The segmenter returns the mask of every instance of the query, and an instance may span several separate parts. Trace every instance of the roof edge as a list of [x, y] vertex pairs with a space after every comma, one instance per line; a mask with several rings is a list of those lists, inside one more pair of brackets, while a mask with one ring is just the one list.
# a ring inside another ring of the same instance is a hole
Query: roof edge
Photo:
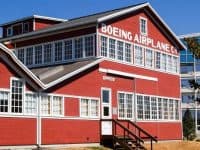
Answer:
[[9, 21], [6, 23], [4, 23], [0, 24], [0, 28], [1, 27], [12, 24], [22, 21], [30, 19], [35, 19], [33, 18], [48, 20], [62, 22], [69, 21], [67, 19], [63, 19], [59, 18], [51, 17], [39, 15], [31, 15], [33, 16], [29, 16], [17, 19], [13, 21]]

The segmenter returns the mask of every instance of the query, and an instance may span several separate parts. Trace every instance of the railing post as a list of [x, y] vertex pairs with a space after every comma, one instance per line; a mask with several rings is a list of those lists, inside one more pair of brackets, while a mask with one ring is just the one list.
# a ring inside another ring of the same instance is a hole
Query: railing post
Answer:
[[153, 150], [152, 138], [151, 141], [151, 150]]

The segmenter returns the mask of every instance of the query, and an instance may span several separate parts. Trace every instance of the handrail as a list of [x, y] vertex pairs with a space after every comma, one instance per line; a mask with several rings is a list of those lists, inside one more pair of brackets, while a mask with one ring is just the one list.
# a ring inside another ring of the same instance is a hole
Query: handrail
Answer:
[[140, 131], [149, 137], [154, 141], [157, 142], [157, 139], [144, 130], [140, 127], [131, 121], [129, 120], [127, 120], [128, 122], [134, 126]]
[[132, 132], [132, 131], [128, 129], [121, 124], [116, 120], [113, 119], [112, 121], [114, 122], [126, 131], [134, 137], [137, 139], [135, 140], [138, 140], [143, 143], [145, 142], [139, 137], [133, 133]]
[[114, 139], [115, 140], [126, 149], [128, 150], [129, 149], [133, 150], [132, 149], [132, 148], [123, 142], [119, 140], [116, 136], [113, 137]]

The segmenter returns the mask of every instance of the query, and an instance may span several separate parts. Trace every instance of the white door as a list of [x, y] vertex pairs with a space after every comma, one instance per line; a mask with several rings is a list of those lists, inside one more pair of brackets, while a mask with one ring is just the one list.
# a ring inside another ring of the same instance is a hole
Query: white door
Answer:
[[[100, 118], [105, 119], [112, 119], [112, 112], [111, 107], [112, 109], [111, 96], [111, 89], [109, 88], [102, 88], [101, 91], [101, 107], [102, 111], [100, 112], [102, 112], [101, 116], [103, 116]], [[112, 121], [102, 121], [101, 124], [101, 131], [102, 135], [112, 135]]]

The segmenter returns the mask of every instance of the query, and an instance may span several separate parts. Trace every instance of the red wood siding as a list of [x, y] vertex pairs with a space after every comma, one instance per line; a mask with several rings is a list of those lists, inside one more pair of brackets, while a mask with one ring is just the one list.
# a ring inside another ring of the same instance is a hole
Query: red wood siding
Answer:
[[65, 111], [64, 109], [65, 114], [64, 112], [65, 116], [77, 117], [80, 116], [80, 110], [79, 112], [80, 107], [79, 100], [78, 98], [65, 98], [64, 105], [64, 107]]
[[42, 122], [42, 144], [62, 144], [69, 143], [67, 144], [74, 143], [95, 143], [100, 142], [100, 134], [99, 121], [85, 120], [65, 120], [47, 119], [43, 119]]
[[36, 135], [37, 132], [36, 127], [36, 119], [15, 118], [2, 118], [1, 116], [0, 121], [0, 146], [7, 145], [12, 145], [10, 146], [17, 145], [35, 145], [36, 143], [37, 136]]
[[[148, 35], [146, 36], [152, 38], [155, 42], [158, 41], [166, 43], [170, 45], [173, 45], [162, 32], [162, 31], [159, 30], [158, 26], [154, 24], [154, 23], [150, 18], [150, 17], [143, 12], [139, 12], [137, 13], [133, 13], [119, 18], [108, 22], [105, 22], [106, 25], [111, 25], [112, 27], [116, 27], [123, 30], [131, 32], [133, 36], [134, 35], [136, 34], [140, 35], [140, 17], [145, 17], [147, 20], [147, 29]], [[102, 33], [101, 30], [101, 25], [100, 23], [98, 32]], [[177, 55], [179, 54], [177, 53], [176, 53]], [[118, 36], [117, 38], [119, 38]]]

